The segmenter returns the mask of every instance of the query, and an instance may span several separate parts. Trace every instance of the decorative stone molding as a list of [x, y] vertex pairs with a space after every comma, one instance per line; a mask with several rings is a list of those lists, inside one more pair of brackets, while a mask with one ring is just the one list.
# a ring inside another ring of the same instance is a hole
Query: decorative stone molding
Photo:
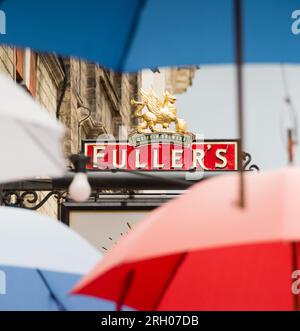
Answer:
[[100, 75], [100, 83], [108, 98], [115, 112], [119, 112], [119, 100], [114, 87], [106, 71], [102, 69], [102, 75]]
[[39, 58], [41, 62], [42, 62], [49, 74], [51, 78], [54, 82], [57, 87], [59, 87], [60, 83], [63, 81], [64, 77], [64, 73], [62, 67], [58, 58], [56, 55], [39, 54]]
[[89, 138], [90, 139], [97, 139], [98, 136], [102, 134], [106, 134], [105, 129], [102, 123], [96, 123], [91, 115], [89, 118], [82, 123], [81, 129], [84, 130], [85, 134], [85, 136]]
[[179, 68], [172, 68], [167, 74], [166, 80], [167, 86], [167, 88], [171, 90], [173, 94], [174, 93], [177, 94], [182, 93], [186, 91], [188, 87], [192, 85], [193, 79], [195, 75], [196, 69], [196, 67], [183, 67]]

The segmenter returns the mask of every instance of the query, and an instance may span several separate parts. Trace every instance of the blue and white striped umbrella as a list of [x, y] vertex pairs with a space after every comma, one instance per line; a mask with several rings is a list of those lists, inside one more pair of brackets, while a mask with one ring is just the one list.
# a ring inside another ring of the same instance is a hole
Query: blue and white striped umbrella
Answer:
[[91, 269], [101, 258], [101, 254], [93, 247], [71, 229], [57, 221], [35, 212], [18, 208], [0, 207], [0, 310], [113, 310], [114, 306], [111, 302], [85, 297], [78, 297], [70, 296], [69, 292], [79, 279]]

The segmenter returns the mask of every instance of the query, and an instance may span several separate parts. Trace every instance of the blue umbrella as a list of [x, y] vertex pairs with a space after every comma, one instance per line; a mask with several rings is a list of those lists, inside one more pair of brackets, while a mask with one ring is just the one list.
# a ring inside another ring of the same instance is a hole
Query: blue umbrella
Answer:
[[20, 208], [0, 207], [0, 310], [114, 310], [114, 305], [109, 302], [81, 296], [77, 298], [69, 295], [70, 291], [79, 279], [91, 269], [102, 257], [98, 251], [71, 229], [59, 222], [36, 212], [25, 210]]
[[[134, 71], [147, 67], [153, 68], [164, 66], [221, 63], [230, 63], [235, 62], [234, 10], [235, 0], [130, 0], [75, 0], [71, 1], [55, 0], [45, 0], [41, 1], [31, 0], [22, 1], [16, 0], [0, 0], [0, 7], [2, 14], [0, 21], [5, 17], [5, 34], [0, 34], [0, 43], [29, 47], [41, 51], [56, 52], [63, 55], [71, 55], [94, 61], [118, 71]], [[244, 62], [300, 62], [300, 25], [298, 21], [300, 5], [298, 0], [243, 0], [244, 54]]]
[[0, 271], [2, 275], [0, 282], [2, 282], [2, 294], [0, 290], [0, 311], [9, 311], [13, 310], [22, 311], [62, 311], [91, 310], [95, 311], [114, 310], [116, 305], [106, 300], [98, 300], [90, 297], [82, 296], [76, 297], [68, 294], [83, 275], [48, 271], [36, 269], [15, 267], [0, 266]]

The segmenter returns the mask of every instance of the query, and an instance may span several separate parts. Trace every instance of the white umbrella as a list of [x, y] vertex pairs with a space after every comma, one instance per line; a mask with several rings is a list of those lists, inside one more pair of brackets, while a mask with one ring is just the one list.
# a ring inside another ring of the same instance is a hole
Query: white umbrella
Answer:
[[6, 207], [0, 207], [0, 265], [6, 265], [55, 271], [79, 274], [83, 274], [89, 271], [101, 256], [97, 250], [74, 231], [60, 222], [43, 215], [37, 212], [20, 208]]
[[0, 310], [56, 310], [113, 309], [114, 305], [108, 302], [84, 297], [76, 299], [69, 295], [69, 291], [81, 277], [89, 271], [103, 256], [96, 249], [74, 231], [60, 222], [40, 214], [40, 213], [19, 208], [5, 207], [0, 207], [0, 272], [6, 273], [6, 285], [0, 284], [0, 289], [5, 287], [5, 295], [0, 295]]
[[50, 114], [27, 93], [23, 88], [19, 86], [11, 79], [0, 73], [0, 161], [0, 182], [4, 183], [10, 181], [39, 176], [47, 176], [58, 177], [63, 175], [65, 166], [62, 150], [62, 141], [64, 130], [61, 124], [55, 119], [51, 118]]

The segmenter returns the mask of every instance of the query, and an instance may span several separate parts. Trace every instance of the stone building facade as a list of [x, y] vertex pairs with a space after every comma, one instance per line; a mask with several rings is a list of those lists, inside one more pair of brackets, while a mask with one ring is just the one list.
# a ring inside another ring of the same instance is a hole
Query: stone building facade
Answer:
[[[131, 129], [134, 122], [130, 99], [138, 97], [138, 91], [142, 84], [143, 74], [120, 74], [105, 69], [95, 64], [72, 58], [62, 58], [56, 55], [38, 54], [29, 50], [22, 50], [11, 47], [0, 47], [0, 71], [7, 74], [20, 84], [38, 101], [47, 109], [52, 116], [57, 118], [65, 125], [66, 131], [63, 145], [63, 149], [66, 156], [81, 152], [81, 139], [95, 139], [101, 135], [112, 135], [116, 138], [124, 138]], [[169, 89], [174, 93], [182, 93], [192, 82], [194, 69], [178, 69], [165, 70], [160, 74], [165, 83], [165, 87]], [[51, 198], [38, 210], [55, 218], [57, 217], [57, 202], [55, 198]], [[41, 199], [48, 193], [39, 193]]]
[[[65, 125], [66, 131], [63, 148], [66, 156], [80, 152], [81, 148], [81, 139], [89, 138], [94, 139], [103, 133], [118, 136], [118, 128], [120, 124], [130, 131], [132, 120], [131, 116], [130, 99], [136, 96], [139, 85], [138, 74], [120, 74], [111, 72], [102, 68], [95, 64], [91, 64], [74, 58], [63, 59], [55, 55], [37, 54], [28, 50], [21, 50], [11, 47], [0, 47], [0, 71], [7, 74], [26, 88], [49, 112], [53, 117], [57, 117]], [[39, 210], [53, 217], [57, 216], [57, 201], [53, 197]], [[40, 193], [41, 198], [48, 192]]]

